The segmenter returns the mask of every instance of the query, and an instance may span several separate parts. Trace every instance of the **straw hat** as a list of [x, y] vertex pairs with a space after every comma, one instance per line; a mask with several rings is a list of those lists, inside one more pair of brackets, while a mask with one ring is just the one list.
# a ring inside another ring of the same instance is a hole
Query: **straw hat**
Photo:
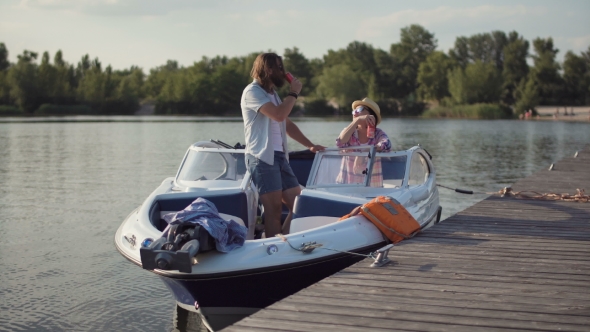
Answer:
[[368, 107], [377, 115], [376, 124], [378, 124], [381, 122], [381, 118], [380, 109], [379, 107], [374, 101], [367, 97], [361, 100], [354, 101], [352, 104], [352, 108], [353, 110], [358, 106], [362, 105]]

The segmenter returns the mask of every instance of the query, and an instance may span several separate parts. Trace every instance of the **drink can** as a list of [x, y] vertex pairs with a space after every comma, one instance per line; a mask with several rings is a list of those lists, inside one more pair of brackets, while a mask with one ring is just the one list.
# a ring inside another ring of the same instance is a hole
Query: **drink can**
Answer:
[[286, 80], [290, 83], [292, 82], [294, 78], [292, 74], [289, 72], [288, 71], [285, 75]]
[[367, 137], [370, 138], [374, 138], [375, 136], [375, 126], [373, 126], [369, 125], [367, 128]]

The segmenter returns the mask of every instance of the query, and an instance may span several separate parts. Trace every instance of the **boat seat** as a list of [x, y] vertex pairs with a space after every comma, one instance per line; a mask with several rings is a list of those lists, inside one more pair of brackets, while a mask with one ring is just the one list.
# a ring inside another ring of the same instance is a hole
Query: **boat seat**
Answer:
[[338, 217], [318, 216], [313, 216], [309, 217], [306, 217], [294, 219], [291, 222], [289, 233], [291, 234], [312, 229], [333, 223], [338, 221], [339, 219]]
[[305, 195], [298, 195], [295, 201], [293, 213], [294, 213], [294, 218], [300, 218], [320, 215], [339, 218], [349, 213], [361, 204], [357, 203], [338, 201], [324, 198]]
[[[219, 213], [219, 216], [226, 221], [233, 220], [239, 224], [245, 227], [247, 227], [242, 219], [238, 217], [227, 214], [221, 213]], [[179, 212], [177, 211], [161, 211], [160, 214], [160, 219], [164, 220], [163, 219], [164, 214]]]
[[[230, 216], [235, 216], [234, 221], [238, 218], [244, 222], [248, 221], [249, 215], [247, 197], [244, 192], [238, 192], [234, 194], [217, 194], [194, 196], [196, 195], [184, 195], [180, 196], [172, 195], [163, 195], [154, 201], [149, 213], [150, 221], [158, 230], [163, 231], [168, 224], [161, 218], [162, 214], [161, 211], [168, 212], [177, 212], [184, 209], [192, 203], [197, 197], [202, 197], [208, 200], [216, 206], [218, 212], [224, 213]], [[245, 226], [250, 228], [248, 225]]]

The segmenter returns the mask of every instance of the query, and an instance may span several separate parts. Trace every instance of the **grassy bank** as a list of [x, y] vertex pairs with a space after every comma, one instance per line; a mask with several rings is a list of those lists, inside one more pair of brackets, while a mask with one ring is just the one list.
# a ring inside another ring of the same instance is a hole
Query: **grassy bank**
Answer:
[[60, 115], [92, 115], [93, 113], [92, 109], [88, 106], [84, 105], [64, 105], [42, 104], [38, 109], [33, 112], [35, 116]]
[[0, 105], [0, 117], [3, 116], [62, 116], [85, 115], [96, 115], [92, 108], [86, 105], [65, 105], [43, 104], [37, 109], [31, 113], [27, 113], [15, 106], [9, 105]]
[[25, 114], [23, 111], [18, 108], [14, 106], [8, 105], [0, 105], [0, 116], [21, 116]]
[[509, 119], [514, 118], [511, 108], [495, 104], [474, 104], [472, 105], [458, 105], [450, 107], [445, 107], [441, 106], [426, 110], [421, 117], [428, 118], [459, 118], [482, 119]]

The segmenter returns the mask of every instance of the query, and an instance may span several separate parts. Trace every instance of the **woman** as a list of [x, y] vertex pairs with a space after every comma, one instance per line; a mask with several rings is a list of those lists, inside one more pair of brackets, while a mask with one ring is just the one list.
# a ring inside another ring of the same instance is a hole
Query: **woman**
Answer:
[[[388, 152], [391, 148], [391, 143], [384, 131], [376, 127], [381, 121], [380, 108], [375, 102], [368, 98], [352, 102], [352, 109], [353, 121], [345, 128], [344, 128], [336, 140], [337, 147], [365, 146], [375, 146], [377, 152]], [[362, 183], [365, 177], [362, 171], [366, 169], [367, 157], [357, 157], [355, 158], [348, 158], [343, 161], [342, 168], [337, 180], [338, 183]], [[381, 187], [383, 182], [381, 170], [381, 162], [378, 158], [374, 164], [371, 182], [371, 187]], [[371, 138], [367, 136], [368, 126], [375, 126], [374, 137]]]

